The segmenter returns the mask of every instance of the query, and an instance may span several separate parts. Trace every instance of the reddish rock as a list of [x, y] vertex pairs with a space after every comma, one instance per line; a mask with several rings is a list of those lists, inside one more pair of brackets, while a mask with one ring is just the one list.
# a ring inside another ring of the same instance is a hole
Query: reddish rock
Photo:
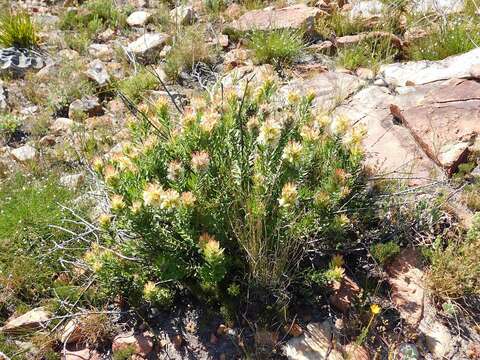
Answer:
[[345, 359], [352, 360], [369, 360], [370, 356], [368, 350], [364, 347], [355, 343], [349, 343], [351, 344], [347, 344], [344, 348], [344, 352], [343, 352]]
[[62, 359], [65, 360], [98, 360], [102, 359], [101, 355], [96, 351], [91, 349], [86, 348], [81, 350], [75, 351], [69, 351], [67, 350], [63, 355]]
[[420, 268], [421, 263], [419, 254], [417, 250], [413, 248], [407, 248], [402, 251], [387, 268], [387, 272], [389, 276], [388, 281], [392, 289], [392, 301], [395, 305], [400, 313], [400, 315], [411, 327], [418, 326], [423, 317], [424, 303], [424, 272]]
[[244, 14], [237, 20], [231, 23], [229, 27], [234, 30], [242, 32], [256, 30], [268, 30], [283, 29], [287, 28], [292, 29], [305, 29], [307, 32], [313, 30], [315, 22], [324, 12], [317, 8], [307, 6], [303, 4], [294, 5], [279, 9], [266, 8], [264, 9], [250, 11]]
[[345, 275], [340, 283], [336, 282], [334, 285], [334, 293], [330, 297], [330, 301], [333, 306], [338, 310], [344, 313], [348, 312], [355, 298], [357, 297], [361, 290], [357, 284], [351, 279]]
[[113, 353], [132, 347], [137, 355], [146, 356], [152, 351], [153, 347], [153, 339], [151, 335], [147, 333], [140, 334], [125, 333], [116, 336], [113, 341], [112, 345], [112, 349]]
[[460, 164], [466, 161], [471, 147], [480, 133], [480, 83], [472, 80], [464, 80], [454, 79], [442, 85], [432, 88], [419, 104], [403, 109], [395, 105], [391, 105], [391, 113], [401, 121], [410, 131], [412, 135], [425, 153], [438, 165], [444, 168], [447, 174], [450, 175], [455, 172]]

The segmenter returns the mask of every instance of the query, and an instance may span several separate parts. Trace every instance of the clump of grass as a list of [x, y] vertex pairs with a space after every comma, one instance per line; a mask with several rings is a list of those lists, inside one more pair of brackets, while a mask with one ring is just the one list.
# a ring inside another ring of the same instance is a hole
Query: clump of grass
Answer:
[[466, 52], [471, 50], [478, 46], [480, 42], [480, 25], [472, 19], [466, 18], [450, 21], [441, 25], [427, 37], [419, 40], [412, 44], [408, 50], [408, 57], [412, 60], [440, 60], [450, 56]]
[[250, 37], [247, 45], [250, 50], [252, 50], [255, 60], [259, 63], [268, 63], [276, 65], [283, 65], [292, 63], [301, 53], [304, 50], [305, 46], [303, 39], [303, 32], [286, 29], [267, 31], [254, 31]]
[[359, 18], [352, 19], [347, 15], [339, 11], [335, 11], [330, 15], [322, 18], [315, 24], [315, 29], [318, 34], [324, 38], [328, 38], [334, 34], [338, 37], [360, 33], [369, 30], [368, 26], [363, 19]]
[[181, 72], [191, 69], [193, 65], [200, 62], [207, 63], [211, 63], [214, 57], [215, 53], [211, 47], [205, 42], [205, 31], [197, 26], [189, 26], [191, 27], [182, 28], [176, 33], [172, 48], [166, 57], [165, 64], [165, 72], [170, 79], [177, 79]]
[[443, 298], [458, 298], [471, 295], [480, 295], [480, 254], [478, 250], [480, 246], [480, 213], [477, 213], [474, 218], [474, 224], [468, 233], [466, 239], [451, 240], [445, 249], [438, 248], [434, 250], [431, 256], [431, 268], [429, 272], [428, 280], [431, 288], [438, 297]]
[[118, 83], [117, 88], [119, 91], [129, 99], [135, 102], [140, 101], [145, 91], [155, 89], [158, 85], [158, 81], [155, 76], [155, 75], [146, 70], [143, 69], [136, 74], [123, 80]]
[[0, 112], [0, 138], [4, 138], [2, 139], [9, 141], [7, 140], [16, 133], [20, 128], [22, 124], [20, 119], [17, 117], [13, 115], [6, 113], [8, 114], [1, 114]]
[[37, 46], [39, 41], [36, 27], [29, 14], [25, 11], [21, 11], [14, 13], [10, 11], [0, 15], [0, 47], [7, 47], [30, 48]]
[[386, 38], [378, 38], [374, 39], [366, 39], [354, 45], [346, 47], [340, 50], [337, 55], [337, 63], [347, 69], [352, 70], [362, 67], [367, 67], [377, 71], [381, 64], [393, 62], [395, 58], [398, 54], [398, 50], [392, 45], [390, 39]]
[[383, 266], [387, 264], [400, 252], [400, 248], [398, 244], [393, 241], [390, 241], [386, 243], [381, 243], [373, 245], [370, 250], [372, 256], [379, 264]]
[[464, 191], [463, 198], [467, 206], [473, 211], [480, 211], [480, 183], [478, 182], [473, 184], [465, 186]]

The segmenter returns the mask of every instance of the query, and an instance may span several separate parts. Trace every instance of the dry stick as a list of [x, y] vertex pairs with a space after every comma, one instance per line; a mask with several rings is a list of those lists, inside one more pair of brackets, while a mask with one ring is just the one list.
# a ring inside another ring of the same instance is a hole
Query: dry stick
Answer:
[[183, 115], [183, 110], [177, 105], [176, 101], [173, 96], [170, 92], [165, 84], [157, 72], [152, 66], [151, 69], [148, 69], [147, 67], [147, 72], [148, 71], [155, 76], [162, 86], [167, 93], [174, 105], [178, 112], [182, 115]]

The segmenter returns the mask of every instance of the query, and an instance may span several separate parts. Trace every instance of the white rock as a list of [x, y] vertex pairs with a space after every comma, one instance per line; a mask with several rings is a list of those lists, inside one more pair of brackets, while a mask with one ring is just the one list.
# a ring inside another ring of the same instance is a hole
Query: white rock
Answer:
[[78, 174], [64, 175], [59, 179], [59, 183], [64, 186], [71, 189], [76, 189], [83, 184], [85, 178], [83, 172]]
[[5, 110], [7, 107], [7, 97], [6, 92], [3, 86], [3, 83], [0, 79], [0, 110]]
[[37, 153], [36, 152], [35, 148], [29, 145], [25, 145], [14, 150], [13, 149], [11, 153], [16, 160], [20, 162], [25, 162], [30, 161], [35, 159]]
[[352, 2], [352, 7], [349, 14], [351, 18], [370, 18], [374, 17], [381, 16], [384, 9], [384, 5], [381, 1], [377, 0], [372, 0], [362, 1], [357, 0], [357, 1]]
[[414, 12], [421, 13], [433, 12], [442, 14], [446, 14], [458, 12], [463, 10], [464, 4], [464, 0], [415, 0], [412, 5], [412, 9]]
[[135, 55], [139, 56], [146, 57], [161, 50], [169, 39], [169, 35], [164, 33], [146, 33], [128, 45], [127, 49]]
[[195, 11], [192, 6], [182, 5], [179, 6], [170, 11], [170, 17], [172, 21], [173, 22], [177, 24], [185, 25], [193, 23], [196, 20], [197, 16]]
[[88, 52], [90, 55], [103, 61], [111, 61], [113, 57], [113, 50], [109, 45], [103, 44], [91, 44], [88, 48]]
[[2, 332], [8, 333], [9, 332], [24, 331], [33, 330], [37, 329], [42, 326], [49, 321], [52, 314], [43, 307], [39, 307], [32, 310], [20, 316], [7, 321], [6, 323], [0, 330]]
[[66, 132], [70, 130], [74, 124], [74, 121], [68, 118], [57, 118], [50, 127], [51, 130], [57, 133], [64, 132]]
[[131, 26], [143, 26], [148, 22], [152, 15], [151, 13], [144, 11], [136, 11], [132, 13], [131, 13], [127, 19], [127, 23]]
[[463, 54], [449, 57], [439, 61], [416, 61], [401, 63], [397, 63], [386, 65], [380, 67], [380, 73], [389, 85], [398, 86], [405, 86], [406, 82], [410, 82], [419, 85], [441, 80], [445, 80], [453, 78], [467, 78], [471, 76], [471, 70], [474, 65], [480, 64], [480, 48], [475, 49]]
[[85, 73], [89, 78], [96, 82], [99, 86], [103, 86], [107, 84], [109, 82], [110, 78], [110, 77], [104, 64], [101, 60], [97, 59], [89, 63], [87, 69]]

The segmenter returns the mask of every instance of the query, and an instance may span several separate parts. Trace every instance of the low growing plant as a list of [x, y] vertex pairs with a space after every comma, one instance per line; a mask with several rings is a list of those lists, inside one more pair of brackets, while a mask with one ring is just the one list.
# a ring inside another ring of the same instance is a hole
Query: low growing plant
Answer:
[[268, 63], [276, 65], [282, 65], [292, 63], [301, 53], [305, 47], [302, 32], [286, 29], [280, 29], [282, 30], [264, 31], [254, 31], [250, 36], [247, 46], [252, 50], [255, 60], [259, 63]]
[[378, 263], [383, 266], [393, 259], [400, 252], [400, 248], [398, 244], [393, 241], [390, 241], [385, 243], [376, 244], [371, 247], [371, 254]]
[[0, 15], [0, 47], [7, 47], [30, 48], [37, 46], [39, 41], [36, 27], [29, 14], [25, 11], [11, 12], [13, 11], [7, 11]]
[[328, 242], [345, 241], [344, 232], [351, 222], [345, 214], [340, 215], [337, 210], [355, 191], [362, 159], [361, 131], [350, 127], [347, 119], [341, 117], [333, 119], [312, 113], [313, 94], [303, 98], [292, 92], [287, 103], [278, 96], [274, 82], [268, 81], [256, 88], [244, 88], [241, 94], [231, 91], [226, 94], [218, 93], [206, 103], [199, 101], [178, 118], [172, 114], [165, 99], [149, 109], [147, 116], [131, 123], [133, 140], [125, 145], [123, 154], [102, 161], [96, 160], [93, 166], [102, 173], [110, 192], [111, 213], [100, 216], [99, 223], [113, 235], [118, 230], [130, 236], [108, 242], [109, 249], [94, 247], [86, 258], [109, 294], [121, 294], [133, 303], [140, 301], [157, 302], [167, 306], [178, 289], [187, 287], [196, 295], [210, 301], [234, 294], [236, 300], [244, 299], [248, 289], [259, 304], [286, 306], [288, 290], [292, 283], [300, 280], [304, 271], [299, 268], [306, 253], [315, 247], [313, 239]]

